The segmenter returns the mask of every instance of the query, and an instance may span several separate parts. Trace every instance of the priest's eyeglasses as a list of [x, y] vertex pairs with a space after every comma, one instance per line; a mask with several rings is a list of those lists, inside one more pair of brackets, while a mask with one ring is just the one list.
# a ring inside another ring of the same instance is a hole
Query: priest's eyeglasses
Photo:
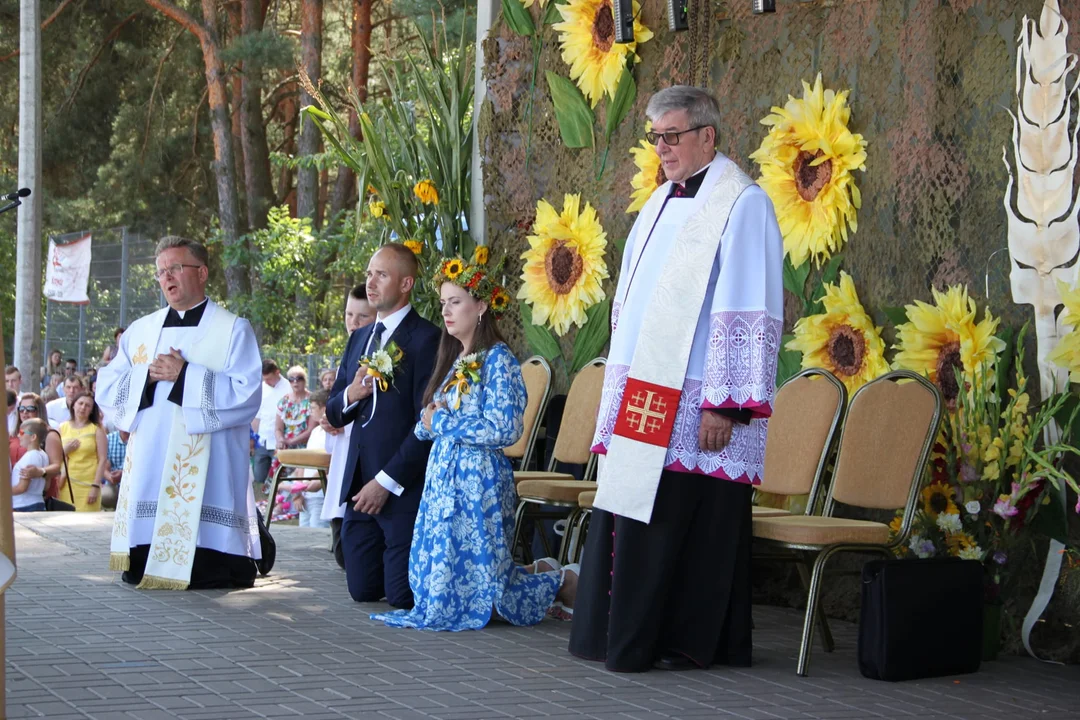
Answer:
[[677, 132], [671, 131], [662, 133], [648, 132], [645, 135], [647, 142], [652, 145], [657, 145], [661, 137], [668, 146], [676, 146], [679, 144], [681, 135], [702, 129], [709, 126], [697, 126], [686, 130]]
[[203, 265], [189, 264], [175, 263], [165, 268], [156, 270], [154, 274], [155, 278], [159, 280], [163, 277], [167, 275], [175, 277], [181, 274], [184, 268], [196, 268], [203, 267]]

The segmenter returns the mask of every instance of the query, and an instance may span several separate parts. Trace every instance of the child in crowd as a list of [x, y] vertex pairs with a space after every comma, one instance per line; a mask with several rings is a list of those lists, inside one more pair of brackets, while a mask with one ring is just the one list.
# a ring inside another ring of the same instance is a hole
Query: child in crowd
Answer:
[[[299, 510], [299, 524], [303, 527], [329, 527], [329, 521], [321, 518], [325, 495], [321, 480], [316, 472], [309, 470], [304, 480], [298, 480], [293, 483], [294, 492], [300, 492], [293, 506]], [[328, 399], [328, 391], [321, 389], [312, 393], [310, 397], [311, 413], [308, 422], [313, 429], [308, 439], [306, 449], [327, 451], [327, 434], [320, 424], [325, 415], [325, 406]]]
[[44, 499], [45, 481], [43, 477], [24, 477], [23, 470], [32, 467], [42, 469], [49, 465], [49, 457], [43, 449], [49, 429], [43, 420], [35, 418], [23, 422], [19, 431], [20, 445], [25, 451], [12, 470], [12, 506], [14, 511], [22, 512], [45, 511]]

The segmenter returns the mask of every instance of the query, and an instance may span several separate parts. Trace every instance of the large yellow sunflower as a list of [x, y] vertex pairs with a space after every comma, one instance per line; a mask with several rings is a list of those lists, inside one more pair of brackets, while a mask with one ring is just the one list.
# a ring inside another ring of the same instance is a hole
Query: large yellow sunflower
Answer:
[[839, 378], [851, 394], [863, 385], [888, 371], [889, 367], [884, 358], [885, 347], [881, 337], [881, 327], [876, 327], [860, 303], [852, 278], [845, 272], [841, 272], [838, 284], [825, 284], [824, 307], [825, 313], [802, 318], [797, 321], [794, 331], [795, 338], [786, 345], [788, 349], [802, 352], [802, 368], [819, 367], [827, 369]]
[[1067, 284], [1059, 281], [1058, 286], [1066, 311], [1060, 318], [1062, 324], [1069, 326], [1071, 330], [1063, 336], [1056, 347], [1048, 354], [1048, 359], [1063, 368], [1069, 370], [1070, 382], [1080, 382], [1080, 286], [1070, 289]]
[[993, 366], [1006, 344], [994, 335], [1000, 321], [987, 309], [981, 322], [976, 323], [976, 303], [969, 297], [966, 287], [957, 284], [943, 292], [932, 290], [934, 305], [919, 301], [905, 307], [908, 321], [897, 327], [898, 343], [892, 347], [898, 350], [893, 363], [894, 367], [911, 370], [925, 375], [939, 387], [948, 406], [954, 409], [960, 389], [956, 379], [956, 368], [960, 370], [967, 383], [982, 376], [983, 365]]
[[921, 490], [921, 496], [923, 503], [923, 511], [934, 520], [940, 513], [960, 514], [954, 500], [954, 491], [951, 485], [939, 482], [935, 482]]
[[820, 73], [813, 87], [803, 81], [804, 97], [800, 100], [790, 96], [784, 108], [776, 107], [760, 123], [772, 127], [759, 148], [750, 157], [760, 165], [762, 174], [758, 181], [773, 201], [786, 252], [795, 268], [812, 258], [818, 265], [843, 247], [849, 233], [857, 230], [857, 210], [861, 205], [861, 196], [851, 173], [854, 169], [865, 170], [866, 142], [860, 134], [852, 133], [847, 126], [851, 111], [847, 103], [848, 91], [839, 92], [823, 89]]
[[[639, 146], [631, 148], [629, 152], [633, 156], [635, 164], [639, 170], [632, 179], [631, 204], [626, 208], [626, 213], [632, 213], [640, 211], [654, 191], [667, 180], [655, 147], [643, 139], [639, 142]], [[651, 120], [646, 125], [646, 132], [651, 131]]]
[[637, 44], [647, 41], [653, 37], [653, 33], [638, 20], [640, 7], [637, 0], [633, 1], [634, 25], [634, 41], [629, 43], [615, 43], [615, 26], [611, 0], [570, 0], [558, 8], [564, 22], [553, 24], [558, 33], [562, 51], [562, 58], [570, 67], [570, 76], [578, 85], [593, 108], [605, 94], [613, 98], [625, 63], [625, 55], [635, 52]]
[[572, 323], [580, 327], [586, 320], [585, 310], [604, 298], [601, 282], [609, 276], [604, 259], [606, 235], [592, 206], [588, 203], [581, 209], [580, 194], [565, 194], [562, 214], [557, 213], [551, 204], [542, 198], [537, 204], [535, 221], [528, 239], [531, 248], [521, 256], [526, 261], [522, 273], [523, 285], [517, 297], [532, 305], [532, 319], [537, 326], [546, 324], [558, 335], [563, 335]]

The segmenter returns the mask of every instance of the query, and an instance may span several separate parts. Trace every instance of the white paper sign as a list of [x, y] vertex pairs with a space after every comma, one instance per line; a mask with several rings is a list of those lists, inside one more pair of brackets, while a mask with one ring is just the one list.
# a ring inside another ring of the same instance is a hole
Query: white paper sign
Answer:
[[57, 245], [51, 238], [49, 242], [44, 293], [50, 301], [78, 304], [90, 304], [87, 292], [90, 269], [92, 236], [88, 234], [71, 242]]

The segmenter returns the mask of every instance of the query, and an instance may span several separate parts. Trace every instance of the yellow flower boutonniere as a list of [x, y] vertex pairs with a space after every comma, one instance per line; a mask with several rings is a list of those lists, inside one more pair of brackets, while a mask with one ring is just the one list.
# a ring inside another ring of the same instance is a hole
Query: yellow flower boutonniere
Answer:
[[384, 392], [392, 385], [395, 372], [404, 356], [404, 353], [396, 343], [391, 340], [385, 347], [369, 356], [364, 356], [359, 361], [359, 365], [367, 365], [367, 375], [374, 379], [379, 389]]
[[479, 383], [481, 378], [480, 372], [483, 366], [485, 353], [472, 353], [457, 360], [453, 366], [451, 378], [443, 387], [442, 392], [447, 395], [456, 390], [452, 406], [454, 410], [459, 409], [463, 397], [471, 392], [471, 386]]

